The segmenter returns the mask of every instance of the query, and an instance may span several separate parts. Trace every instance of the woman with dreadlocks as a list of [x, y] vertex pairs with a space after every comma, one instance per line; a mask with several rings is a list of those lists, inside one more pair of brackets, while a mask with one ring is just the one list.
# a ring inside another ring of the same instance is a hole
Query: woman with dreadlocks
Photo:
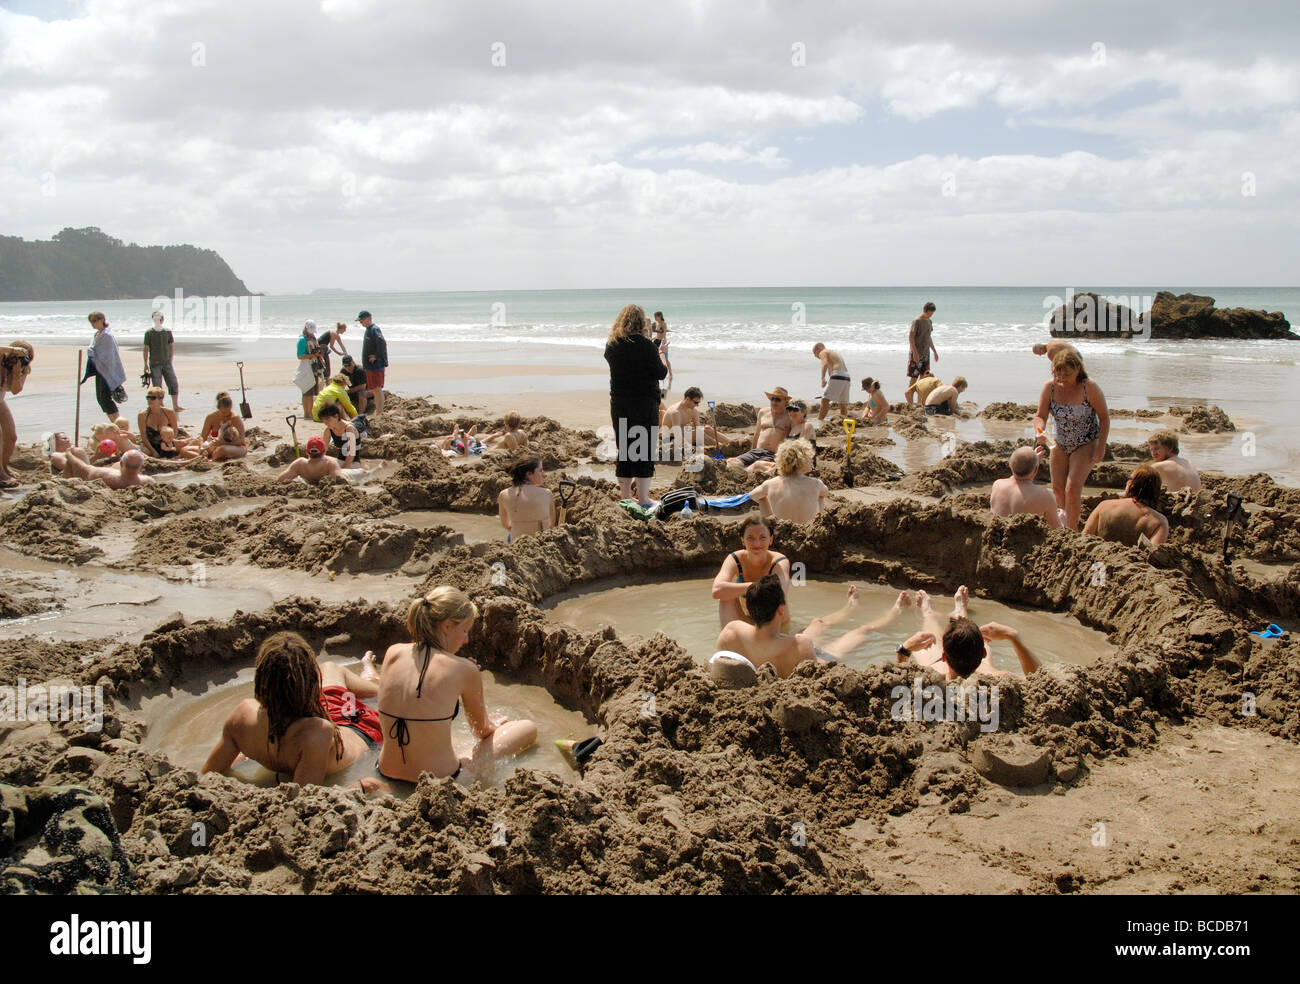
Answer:
[[[379, 686], [334, 663], [317, 664], [315, 653], [299, 634], [279, 631], [262, 642], [255, 663], [254, 697], [241, 701], [224, 723], [222, 738], [208, 758], [201, 772], [227, 772], [241, 754], [300, 784], [323, 784], [327, 776], [343, 771], [383, 742], [376, 711], [361, 703], [361, 698], [377, 695]], [[370, 776], [353, 784], [369, 793], [383, 788], [383, 784]]]

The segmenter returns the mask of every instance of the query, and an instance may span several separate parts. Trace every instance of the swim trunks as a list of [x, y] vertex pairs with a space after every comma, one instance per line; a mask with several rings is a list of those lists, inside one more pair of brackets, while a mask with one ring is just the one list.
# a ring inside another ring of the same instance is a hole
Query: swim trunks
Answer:
[[337, 685], [322, 688], [322, 702], [329, 718], [334, 725], [351, 727], [363, 736], [371, 747], [378, 747], [383, 738], [378, 712], [365, 704], [352, 692], [345, 687]]
[[840, 659], [815, 646], [814, 651], [815, 657], [819, 660], [831, 663], [839, 663]]
[[952, 415], [952, 410], [950, 405], [946, 402], [938, 404], [925, 406], [924, 411], [927, 416], [940, 415]]
[[366, 383], [368, 389], [375, 390], [382, 389], [385, 383], [385, 370], [374, 370], [366, 369]]
[[743, 465], [747, 466], [758, 461], [774, 461], [774, 452], [764, 449], [753, 449], [740, 455], [738, 459]]
[[823, 394], [822, 399], [835, 403], [845, 404], [849, 402], [851, 379], [847, 373], [834, 372], [830, 375], [829, 381]]
[[909, 358], [907, 365], [906, 375], [911, 379], [915, 379], [930, 370], [930, 358], [929, 353], [927, 350], [918, 361], [913, 361]]

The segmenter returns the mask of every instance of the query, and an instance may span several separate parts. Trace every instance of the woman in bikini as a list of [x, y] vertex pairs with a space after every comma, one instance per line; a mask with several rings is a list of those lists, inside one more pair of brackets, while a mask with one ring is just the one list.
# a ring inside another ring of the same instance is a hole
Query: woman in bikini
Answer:
[[16, 424], [6, 400], [8, 394], [20, 394], [31, 371], [30, 367], [34, 354], [34, 348], [26, 341], [16, 340], [7, 346], [0, 344], [0, 489], [17, 485], [17, 479], [9, 469], [9, 464], [16, 447]]
[[541, 458], [528, 458], [515, 463], [510, 470], [512, 486], [502, 491], [498, 497], [500, 521], [508, 532], [507, 542], [513, 542], [523, 536], [556, 526], [556, 510], [553, 493], [545, 487], [545, 473]]
[[[216, 401], [217, 409], [207, 415], [200, 431], [204, 441], [204, 455], [215, 461], [232, 460], [245, 457], [248, 453], [244, 437], [245, 431], [242, 419], [233, 412], [233, 402], [229, 393], [222, 391], [217, 394]], [[222, 433], [232, 427], [238, 436], [238, 443], [223, 439]]]
[[1101, 390], [1087, 374], [1081, 358], [1075, 350], [1064, 347], [1052, 359], [1052, 379], [1044, 385], [1034, 422], [1040, 443], [1046, 443], [1044, 432], [1049, 414], [1054, 421], [1055, 443], [1051, 449], [1050, 464], [1053, 491], [1066, 528], [1078, 530], [1082, 491], [1093, 465], [1100, 462], [1105, 454], [1110, 422], [1106, 400]]
[[712, 597], [718, 601], [720, 627], [725, 628], [731, 621], [748, 618], [742, 609], [742, 601], [751, 584], [767, 574], [774, 573], [779, 577], [788, 598], [791, 585], [789, 559], [784, 555], [770, 549], [772, 534], [767, 521], [757, 514], [750, 514], [742, 524], [741, 533], [745, 550], [731, 553], [725, 558], [712, 586]]
[[[472, 660], [455, 655], [467, 640], [478, 609], [462, 591], [443, 585], [411, 603], [406, 623], [413, 641], [388, 647], [383, 660], [378, 695], [379, 713], [385, 739], [379, 755], [378, 770], [386, 778], [415, 783], [424, 771], [437, 777], [472, 778], [488, 773], [495, 761], [518, 754], [536, 742], [537, 726], [529, 720], [508, 721], [504, 716], [487, 713], [479, 667]], [[454, 746], [450, 725], [463, 708], [471, 730], [478, 742], [464, 753]]]

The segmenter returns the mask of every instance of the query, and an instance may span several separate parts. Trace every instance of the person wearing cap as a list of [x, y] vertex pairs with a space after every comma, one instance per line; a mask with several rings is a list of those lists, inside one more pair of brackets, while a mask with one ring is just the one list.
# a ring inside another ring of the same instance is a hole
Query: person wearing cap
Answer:
[[750, 450], [737, 457], [726, 459], [728, 465], [738, 465], [745, 468], [759, 461], [773, 462], [778, 447], [790, 433], [793, 425], [788, 410], [790, 395], [784, 387], [779, 386], [766, 394], [770, 405], [759, 412]]
[[153, 326], [145, 332], [143, 343], [144, 371], [151, 376], [151, 385], [157, 387], [162, 386], [165, 379], [173, 410], [177, 414], [185, 410], [178, 403], [179, 386], [173, 366], [174, 352], [174, 341], [172, 332], [164, 327], [165, 316], [162, 311], [156, 310], [152, 313]]
[[386, 341], [380, 328], [373, 323], [370, 312], [364, 310], [359, 313], [356, 320], [365, 328], [362, 353], [362, 366], [366, 373], [367, 386], [373, 395], [374, 403], [373, 413], [377, 415], [382, 413], [384, 404], [383, 388], [388, 360]]
[[305, 323], [297, 345], [298, 367], [293, 380], [302, 394], [303, 418], [311, 418], [313, 402], [319, 392], [323, 367], [316, 335], [316, 323], [308, 319]]
[[97, 402], [110, 421], [116, 421], [119, 415], [117, 401], [125, 401], [126, 395], [122, 388], [126, 378], [115, 338], [103, 313], [96, 310], [87, 316], [96, 333], [89, 348], [89, 363], [86, 374], [94, 374], [96, 381], [95, 386]]
[[782, 440], [773, 460], [757, 460], [746, 468], [751, 474], [778, 475], [782, 449], [794, 441], [805, 441], [813, 448], [810, 469], [817, 468], [817, 455], [819, 450], [816, 439], [816, 428], [808, 419], [808, 406], [805, 401], [796, 399], [789, 402], [787, 410], [790, 420], [790, 430]]
[[155, 480], [140, 473], [146, 457], [137, 449], [125, 453], [114, 467], [100, 467], [91, 465], [70, 452], [55, 452], [50, 455], [52, 467], [62, 472], [64, 478], [79, 478], [86, 481], [99, 480], [110, 488], [118, 490], [133, 486], [153, 484]]
[[307, 484], [316, 484], [327, 478], [341, 480], [345, 480], [339, 460], [326, 454], [327, 446], [325, 440], [320, 436], [314, 435], [306, 441], [306, 457], [294, 459], [277, 477], [276, 482], [287, 482], [301, 477]]
[[350, 354], [343, 357], [341, 367], [341, 373], [348, 378], [347, 393], [358, 409], [358, 413], [366, 413], [370, 400], [370, 394], [367, 386], [365, 371], [358, 365]]

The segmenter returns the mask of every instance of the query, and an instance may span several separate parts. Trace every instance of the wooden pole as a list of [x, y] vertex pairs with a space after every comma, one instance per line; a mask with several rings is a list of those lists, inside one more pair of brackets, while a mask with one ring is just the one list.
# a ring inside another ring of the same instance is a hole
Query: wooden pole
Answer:
[[73, 446], [79, 445], [80, 392], [82, 377], [84, 352], [79, 349], [78, 356], [77, 381], [76, 404], [76, 413], [74, 427], [74, 435]]

